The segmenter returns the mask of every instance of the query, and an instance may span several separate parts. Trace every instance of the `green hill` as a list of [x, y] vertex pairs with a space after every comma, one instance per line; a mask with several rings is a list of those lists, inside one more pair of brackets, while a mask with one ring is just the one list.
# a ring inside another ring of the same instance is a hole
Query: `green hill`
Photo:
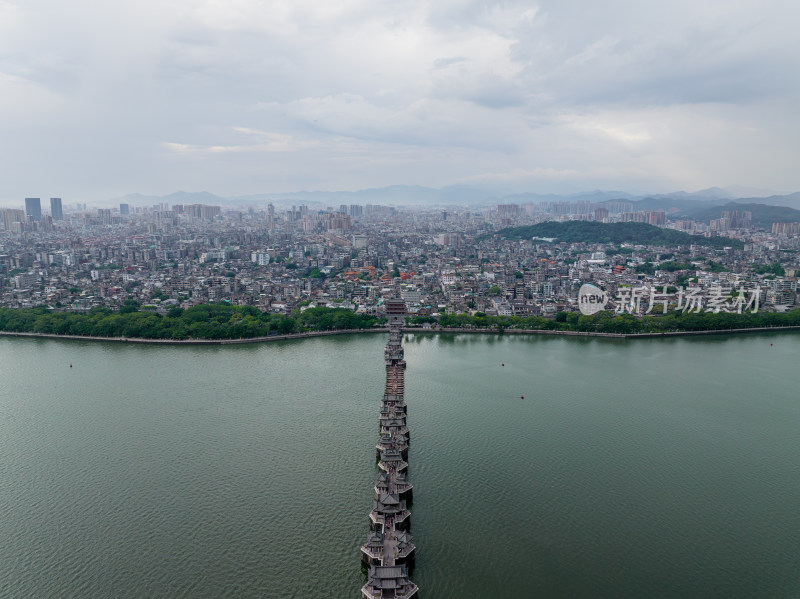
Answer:
[[558, 242], [577, 243], [604, 243], [615, 244], [626, 243], [661, 246], [684, 246], [693, 244], [717, 248], [730, 247], [738, 249], [744, 248], [742, 241], [725, 237], [706, 238], [642, 223], [603, 223], [592, 221], [579, 221], [557, 222], [551, 221], [528, 226], [500, 229], [496, 234], [508, 239], [555, 238]]

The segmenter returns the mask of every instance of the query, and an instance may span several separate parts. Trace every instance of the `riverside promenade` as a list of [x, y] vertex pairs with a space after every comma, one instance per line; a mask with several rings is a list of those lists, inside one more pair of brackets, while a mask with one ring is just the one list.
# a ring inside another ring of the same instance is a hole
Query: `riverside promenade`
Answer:
[[384, 351], [386, 379], [379, 420], [380, 436], [376, 449], [379, 470], [374, 487], [373, 506], [369, 515], [370, 525], [367, 542], [361, 546], [361, 560], [368, 568], [368, 581], [362, 588], [362, 599], [409, 598], [417, 596], [418, 588], [409, 578], [409, 568], [413, 563], [415, 548], [410, 531], [410, 510], [413, 488], [407, 477], [407, 462], [410, 433], [406, 422], [407, 408], [404, 397], [404, 374], [406, 366], [402, 344], [403, 327], [406, 309], [403, 300], [396, 298], [387, 301], [386, 307], [389, 327], [389, 339]]

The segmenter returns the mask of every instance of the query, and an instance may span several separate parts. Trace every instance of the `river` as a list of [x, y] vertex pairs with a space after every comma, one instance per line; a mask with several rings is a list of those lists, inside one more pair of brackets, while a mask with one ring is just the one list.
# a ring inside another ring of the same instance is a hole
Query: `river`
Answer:
[[[800, 333], [627, 340], [566, 337], [406, 334], [406, 395], [411, 433], [410, 478], [415, 487], [411, 526], [418, 552], [413, 576], [422, 598], [797, 597], [800, 592], [800, 402], [797, 391]], [[202, 597], [356, 598], [364, 581], [357, 550], [366, 537], [374, 474], [385, 335], [372, 333], [234, 346], [149, 346], [0, 337], [0, 598]]]

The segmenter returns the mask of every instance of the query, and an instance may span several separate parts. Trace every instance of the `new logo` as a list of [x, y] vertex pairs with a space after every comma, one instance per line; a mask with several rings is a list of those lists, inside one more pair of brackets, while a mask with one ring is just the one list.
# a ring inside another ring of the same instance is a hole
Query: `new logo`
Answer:
[[585, 315], [592, 315], [597, 313], [604, 309], [608, 301], [608, 296], [603, 290], [596, 286], [588, 283], [581, 286], [578, 293], [578, 306], [581, 313]]

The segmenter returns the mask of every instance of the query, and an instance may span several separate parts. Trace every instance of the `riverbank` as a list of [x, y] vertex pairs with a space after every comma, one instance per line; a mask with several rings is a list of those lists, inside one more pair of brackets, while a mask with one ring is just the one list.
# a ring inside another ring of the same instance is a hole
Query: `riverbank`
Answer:
[[96, 336], [64, 335], [41, 333], [22, 332], [0, 331], [0, 336], [5, 336], [52, 339], [60, 339], [122, 343], [154, 344], [163, 345], [222, 345], [255, 343], [347, 334], [388, 332], [388, 328], [382, 327], [370, 329], [348, 329], [328, 331], [316, 331], [259, 337], [232, 339], [155, 339], [124, 337], [108, 337]]
[[[772, 332], [800, 330], [800, 326], [778, 326], [774, 327], [760, 327], [691, 331], [678, 331], [643, 333], [611, 333], [580, 331], [546, 330], [504, 329], [501, 334], [520, 335], [545, 335], [568, 336], [614, 338], [619, 339], [656, 338], [684, 336], [732, 334], [759, 332]], [[426, 330], [414, 328], [405, 328], [403, 332], [427, 332], [499, 334], [499, 330], [491, 329], [443, 328]]]
[[[148, 339], [144, 338], [88, 336], [6, 331], [0, 331], [0, 336], [123, 343], [164, 345], [225, 345], [258, 343], [350, 334], [375, 333], [387, 333], [389, 329], [385, 326], [366, 329], [348, 329], [325, 331], [316, 331], [259, 337], [232, 339]], [[591, 337], [622, 339], [636, 339], [748, 333], [794, 331], [800, 330], [800, 326], [777, 326], [695, 331], [678, 331], [628, 334], [561, 330], [503, 329], [441, 328], [404, 327], [402, 332], [411, 333], [437, 334], [442, 333], [454, 334], [533, 335]]]

